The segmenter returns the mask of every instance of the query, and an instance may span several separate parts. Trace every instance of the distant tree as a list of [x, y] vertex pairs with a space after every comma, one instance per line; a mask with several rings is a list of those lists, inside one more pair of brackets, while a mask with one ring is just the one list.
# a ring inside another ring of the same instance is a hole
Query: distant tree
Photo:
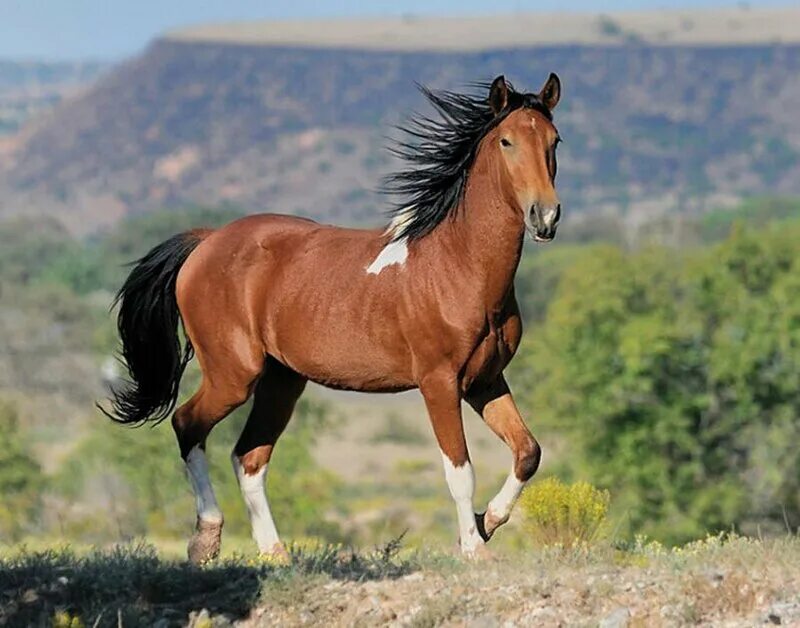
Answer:
[[624, 516], [632, 529], [673, 541], [695, 537], [709, 530], [760, 523], [783, 524], [784, 514], [795, 527], [800, 521], [800, 456], [797, 445], [800, 430], [800, 241], [800, 227], [786, 227], [757, 232], [736, 229], [726, 242], [700, 254], [655, 248], [630, 255], [612, 247], [591, 249], [565, 270], [545, 320], [536, 333], [528, 334], [512, 375], [535, 424], [565, 430], [570, 443], [567, 471], [611, 490], [618, 516]]
[[562, 274], [576, 259], [588, 253], [586, 247], [572, 244], [561, 245], [547, 248], [537, 247], [525, 252], [518, 270], [515, 281], [516, 295], [525, 323], [535, 325], [545, 317], [548, 305], [552, 300]]
[[0, 283], [6, 282], [20, 284], [27, 284], [39, 277], [43, 270], [66, 252], [74, 242], [72, 237], [56, 219], [52, 218], [36, 217], [38, 218], [17, 218], [0, 223]]
[[31, 442], [25, 438], [20, 428], [18, 415], [15, 407], [8, 402], [0, 401], [0, 476], [0, 539], [15, 541], [26, 531], [34, 527], [41, 502], [42, 491], [44, 487], [44, 477], [41, 469], [31, 454]]
[[243, 212], [233, 208], [210, 208], [197, 207], [149, 213], [128, 218], [107, 232], [96, 235], [84, 243], [72, 242], [70, 246], [63, 247], [59, 255], [52, 258], [40, 273], [43, 280], [66, 284], [76, 292], [82, 294], [101, 289], [114, 292], [119, 288], [128, 270], [126, 265], [142, 256], [151, 248], [174, 234], [193, 228], [204, 227], [215, 228], [242, 216]]

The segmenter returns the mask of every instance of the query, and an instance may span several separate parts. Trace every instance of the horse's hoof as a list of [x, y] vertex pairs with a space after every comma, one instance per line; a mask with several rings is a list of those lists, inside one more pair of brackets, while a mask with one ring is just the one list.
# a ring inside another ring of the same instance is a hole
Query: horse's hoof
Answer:
[[493, 553], [488, 548], [484, 542], [482, 542], [472, 547], [467, 547], [461, 546], [461, 553], [463, 557], [469, 560], [479, 562], [485, 561], [493, 558]]
[[475, 513], [476, 528], [478, 533], [485, 543], [489, 541], [491, 537], [491, 533], [487, 532], [486, 525], [485, 517], [486, 513]]
[[508, 516], [503, 518], [495, 516], [491, 511], [487, 510], [486, 512], [478, 514], [476, 512], [475, 517], [477, 530], [484, 542], [488, 542], [492, 537], [494, 533], [499, 527], [507, 522], [509, 518]]
[[261, 558], [267, 562], [282, 565], [287, 565], [291, 563], [291, 558], [289, 553], [281, 542], [274, 544], [270, 549], [261, 552]]
[[196, 525], [196, 530], [189, 542], [187, 551], [189, 561], [194, 564], [201, 564], [214, 559], [219, 555], [221, 542], [222, 522], [216, 522], [204, 521], [198, 518]]
[[473, 529], [466, 542], [460, 536], [457, 542], [457, 547], [460, 554], [467, 559], [476, 560], [482, 560], [492, 555], [487, 549], [485, 541], [479, 535], [475, 534], [479, 530]]

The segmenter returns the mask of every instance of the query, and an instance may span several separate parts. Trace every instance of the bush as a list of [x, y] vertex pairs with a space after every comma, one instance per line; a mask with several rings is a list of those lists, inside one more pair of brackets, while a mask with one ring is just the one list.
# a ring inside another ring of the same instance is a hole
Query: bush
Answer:
[[586, 482], [578, 482], [568, 485], [555, 478], [551, 477], [530, 486], [521, 497], [520, 507], [526, 520], [526, 528], [536, 542], [544, 546], [556, 546], [567, 548], [583, 545], [591, 542], [597, 538], [606, 520], [610, 498], [608, 491], [598, 489]]

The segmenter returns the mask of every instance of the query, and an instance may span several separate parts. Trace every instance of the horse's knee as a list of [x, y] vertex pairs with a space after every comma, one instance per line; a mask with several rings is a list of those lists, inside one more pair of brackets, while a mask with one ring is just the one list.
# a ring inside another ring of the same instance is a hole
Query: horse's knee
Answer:
[[538, 442], [532, 436], [529, 441], [521, 448], [517, 454], [515, 462], [515, 474], [518, 479], [523, 482], [527, 482], [537, 471], [541, 460], [541, 448]]
[[204, 443], [209, 430], [205, 423], [194, 418], [189, 408], [183, 406], [174, 413], [172, 419], [172, 425], [178, 444], [182, 458], [185, 460], [193, 448]]

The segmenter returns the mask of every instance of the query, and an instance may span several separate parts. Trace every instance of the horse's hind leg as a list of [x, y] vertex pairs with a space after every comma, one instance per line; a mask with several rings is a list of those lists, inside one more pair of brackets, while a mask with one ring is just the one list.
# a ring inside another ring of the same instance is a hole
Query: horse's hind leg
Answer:
[[540, 446], [525, 424], [515, 403], [505, 380], [502, 375], [488, 387], [473, 391], [466, 396], [466, 400], [482, 417], [486, 423], [510, 448], [513, 456], [512, 469], [503, 486], [496, 496], [489, 502], [485, 513], [476, 516], [479, 531], [484, 540], [488, 541], [497, 528], [508, 520], [512, 509], [526, 483], [535, 473], [538, 468], [541, 456]]
[[287, 553], [280, 541], [272, 516], [266, 493], [266, 478], [269, 462], [276, 442], [289, 421], [296, 402], [305, 388], [306, 379], [268, 356], [263, 374], [255, 389], [253, 406], [243, 431], [232, 453], [232, 462], [249, 515], [252, 527], [252, 534], [260, 553], [285, 557]]
[[205, 367], [203, 381], [199, 389], [191, 399], [176, 410], [172, 422], [196, 500], [197, 515], [196, 530], [189, 543], [188, 558], [192, 563], [200, 563], [216, 557], [219, 552], [223, 519], [210, 480], [205, 449], [206, 438], [214, 425], [247, 400], [259, 371], [232, 368], [222, 377], [213, 378]]

